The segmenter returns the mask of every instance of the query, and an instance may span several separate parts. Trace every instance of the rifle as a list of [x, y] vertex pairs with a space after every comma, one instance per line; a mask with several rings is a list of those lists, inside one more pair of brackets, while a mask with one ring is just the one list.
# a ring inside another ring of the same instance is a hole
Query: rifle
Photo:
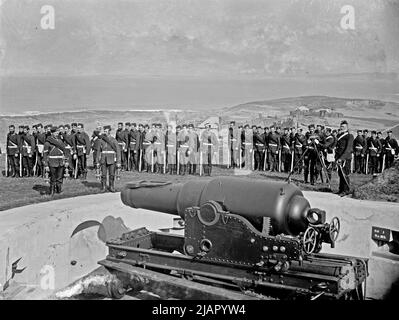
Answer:
[[155, 172], [154, 171], [154, 151], [152, 148], [151, 153], [151, 173]]
[[127, 170], [130, 171], [131, 171], [130, 168], [131, 170], [130, 161], [130, 147], [128, 147], [127, 150], [128, 155], [127, 158]]
[[78, 165], [79, 159], [77, 156], [75, 163], [75, 167], [74, 178], [77, 179], [78, 171]]
[[265, 148], [264, 153], [264, 158], [263, 171], [266, 171], [267, 157], [267, 148]]
[[95, 173], [96, 179], [99, 180], [101, 179], [100, 170], [100, 165], [98, 163], [96, 164]]
[[180, 153], [178, 149], [177, 154], [177, 175], [179, 175], [179, 174], [180, 169], [179, 171], [180, 167], [179, 169], [180, 165]]
[[38, 159], [38, 151], [36, 151], [35, 163], [33, 169], [33, 175], [36, 176], [36, 171]]
[[290, 172], [292, 172], [294, 167], [294, 162], [295, 150], [295, 148], [291, 154], [291, 165]]
[[44, 181], [47, 185], [49, 182], [49, 168], [46, 164], [45, 169], [45, 176]]
[[242, 167], [242, 152], [241, 147], [238, 148], [239, 154], [239, 169], [243, 168]]
[[351, 173], [355, 172], [354, 171], [354, 155], [352, 152], [351, 165]]
[[141, 172], [142, 166], [142, 149], [139, 149], [139, 172]]
[[278, 152], [278, 163], [279, 161], [278, 165], [278, 169], [280, 173], [282, 168], [281, 155], [281, 147]]
[[19, 153], [19, 157], [20, 163], [19, 162], [20, 170], [20, 177], [23, 177], [22, 164], [22, 153]]
[[200, 166], [199, 171], [199, 175], [202, 176], [202, 152], [200, 149], [200, 153], [199, 166]]
[[381, 173], [383, 173], [385, 169], [386, 154], [384, 154], [383, 157], [382, 166]]
[[7, 178], [9, 176], [9, 172], [8, 161], [7, 149], [6, 147], [5, 160], [5, 174]]
[[369, 158], [369, 153], [367, 153], [366, 158], [366, 166], [365, 170], [366, 176], [368, 174], [368, 170]]
[[162, 162], [164, 162], [163, 173], [166, 174], [166, 164], [167, 166], [166, 161], [166, 151], [167, 150], [163, 151], [163, 157], [164, 161]]

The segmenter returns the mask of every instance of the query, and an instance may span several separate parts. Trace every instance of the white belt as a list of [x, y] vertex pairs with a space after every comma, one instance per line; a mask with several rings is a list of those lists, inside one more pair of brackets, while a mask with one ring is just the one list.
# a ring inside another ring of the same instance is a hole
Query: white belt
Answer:
[[163, 143], [159, 142], [154, 142], [154, 144], [161, 145]]
[[377, 150], [377, 148], [375, 147], [371, 147], [368, 149], [373, 150]]
[[288, 146], [282, 146], [285, 147], [283, 148], [290, 149], [290, 147]]
[[65, 157], [63, 156], [49, 156], [50, 159], [62, 159]]
[[8, 146], [8, 148], [18, 148], [18, 146]]
[[69, 146], [65, 146], [66, 149], [71, 149], [73, 147]]
[[150, 145], [152, 143], [148, 142], [143, 142], [143, 145]]
[[354, 147], [357, 149], [363, 149], [363, 147], [359, 146]]
[[174, 147], [176, 145], [172, 145], [168, 144], [165, 146], [170, 147]]
[[237, 141], [237, 139], [231, 139], [231, 141]]
[[190, 147], [187, 145], [180, 145], [180, 147], [186, 148]]
[[257, 146], [264, 146], [264, 144], [256, 143]]
[[300, 148], [304, 145], [294, 145], [298, 148]]
[[84, 148], [86, 146], [81, 145], [77, 145], [78, 148]]
[[203, 145], [212, 146], [214, 145], [210, 143], [203, 143]]
[[116, 152], [114, 151], [103, 151], [100, 153], [109, 154], [113, 154]]
[[269, 146], [277, 147], [279, 145], [275, 144], [270, 144], [269, 142]]
[[246, 145], [253, 145], [253, 143], [243, 143]]

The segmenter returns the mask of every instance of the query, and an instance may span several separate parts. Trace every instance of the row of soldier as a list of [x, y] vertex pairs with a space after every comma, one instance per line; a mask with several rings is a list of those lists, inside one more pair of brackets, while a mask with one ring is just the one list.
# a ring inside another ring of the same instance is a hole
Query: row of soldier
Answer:
[[[323, 167], [327, 180], [331, 180], [331, 172], [334, 168], [336, 144], [342, 132], [341, 128], [332, 130], [321, 125], [310, 125], [306, 134], [300, 129], [286, 127], [282, 130], [277, 126], [266, 127], [256, 126], [237, 126], [232, 120], [229, 127], [228, 146], [230, 158], [228, 162], [230, 166], [262, 171], [296, 172], [300, 174], [304, 169], [304, 182], [308, 183], [310, 174], [310, 181], [313, 185], [319, 177], [323, 182]], [[379, 173], [391, 166], [395, 158], [399, 153], [398, 141], [392, 136], [392, 131], [388, 131], [385, 138], [381, 132], [371, 131], [370, 136], [367, 130], [358, 130], [352, 145], [351, 171], [359, 173]]]

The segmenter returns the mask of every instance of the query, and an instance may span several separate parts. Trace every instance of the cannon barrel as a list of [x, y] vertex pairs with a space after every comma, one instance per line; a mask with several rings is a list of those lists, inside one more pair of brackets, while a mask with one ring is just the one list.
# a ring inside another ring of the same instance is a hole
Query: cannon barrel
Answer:
[[235, 177], [218, 177], [213, 179], [203, 180], [194, 180], [183, 183], [176, 183], [143, 181], [127, 184], [121, 192], [121, 200], [125, 205], [135, 208], [141, 208], [180, 216], [184, 218], [185, 209], [192, 206], [200, 207], [205, 203], [212, 200], [220, 203], [226, 211], [249, 218], [269, 217], [272, 221], [275, 232], [295, 235], [306, 230], [308, 225], [307, 214], [310, 208], [309, 203], [299, 188], [292, 184], [266, 180]]

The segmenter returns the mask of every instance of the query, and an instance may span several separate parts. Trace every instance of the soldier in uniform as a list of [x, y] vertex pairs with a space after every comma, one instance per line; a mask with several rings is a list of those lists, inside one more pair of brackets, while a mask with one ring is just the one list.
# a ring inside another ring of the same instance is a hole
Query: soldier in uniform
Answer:
[[125, 169], [126, 167], [127, 157], [127, 153], [128, 137], [123, 127], [123, 123], [121, 122], [118, 123], [118, 128], [116, 132], [115, 137], [121, 150], [121, 161], [122, 169]]
[[197, 166], [199, 162], [199, 138], [197, 133], [195, 132], [193, 124], [189, 124], [188, 127], [188, 147], [189, 145], [188, 152], [188, 164], [189, 168], [188, 173], [194, 175], [196, 174]]
[[25, 172], [27, 177], [33, 176], [33, 154], [36, 146], [35, 145], [35, 140], [33, 136], [29, 133], [29, 126], [25, 126], [24, 129], [24, 133], [22, 136], [22, 153], [21, 151], [22, 157], [22, 176], [25, 176], [24, 172]]
[[367, 144], [367, 148], [369, 156], [369, 161], [370, 173], [373, 174], [378, 173], [378, 161], [381, 154], [382, 148], [381, 142], [377, 139], [376, 135], [376, 131], [372, 131], [371, 136], [368, 140]]
[[47, 137], [44, 147], [44, 151], [43, 162], [45, 167], [45, 171], [49, 172], [50, 178], [50, 195], [54, 195], [54, 193], [61, 193], [62, 191], [63, 178], [64, 168], [67, 164], [66, 165], [66, 160], [68, 151], [60, 137], [59, 132], [59, 128], [55, 127], [50, 128], [51, 136]]
[[289, 132], [289, 128], [285, 127], [287, 128], [284, 128], [284, 133], [281, 137], [281, 148], [282, 146], [281, 153], [282, 158], [281, 160], [283, 165], [283, 169], [285, 173], [289, 173], [290, 172], [291, 162], [291, 157], [292, 153], [291, 148], [291, 136]]
[[347, 121], [342, 121], [340, 126], [341, 132], [337, 137], [336, 152], [335, 157], [338, 168], [339, 182], [339, 186], [338, 195], [343, 196], [349, 194], [350, 190], [350, 179], [351, 163], [353, 147], [353, 143], [354, 139], [352, 134], [348, 131], [348, 125]]
[[213, 155], [216, 151], [218, 147], [218, 143], [216, 135], [211, 131], [211, 125], [209, 124], [205, 124], [206, 129], [202, 132], [200, 140], [201, 154], [203, 168], [204, 174], [210, 176], [212, 171], [212, 161]]
[[44, 176], [44, 169], [43, 160], [44, 150], [44, 146], [46, 139], [47, 138], [45, 133], [43, 130], [43, 125], [40, 123], [36, 125], [36, 129], [37, 129], [35, 137], [36, 147], [36, 160], [37, 176], [45, 177]]
[[255, 166], [254, 170], [263, 171], [264, 169], [264, 165], [265, 145], [263, 130], [264, 129], [260, 126], [259, 126], [258, 125], [256, 133], [254, 135], [255, 158]]
[[111, 125], [103, 126], [103, 134], [100, 135], [100, 142], [99, 151], [97, 154], [97, 168], [101, 167], [101, 185], [102, 191], [106, 191], [107, 187], [107, 176], [109, 181], [108, 185], [110, 192], [115, 192], [115, 178], [116, 170], [121, 170], [121, 154], [122, 152], [119, 144], [116, 139], [111, 136]]
[[179, 171], [180, 175], [185, 175], [187, 170], [188, 158], [188, 154], [189, 144], [188, 146], [189, 139], [188, 134], [187, 127], [184, 123], [182, 126], [182, 130], [178, 133], [177, 139], [178, 143], [178, 159]]
[[240, 125], [238, 128], [236, 125], [235, 121], [232, 121], [230, 125], [231, 130], [229, 131], [230, 145], [230, 158], [232, 168], [236, 168], [240, 166], [240, 162], [241, 144], [241, 130]]
[[156, 141], [154, 141], [154, 149], [156, 153], [156, 172], [159, 173], [163, 173], [164, 171], [164, 167], [166, 170], [166, 163], [165, 138], [165, 133], [162, 127], [162, 123], [161, 125], [160, 123], [156, 125], [156, 132], [155, 130]]
[[74, 167], [74, 163], [77, 159], [77, 153], [74, 133], [73, 135], [71, 131], [71, 127], [69, 124], [65, 124], [64, 127], [64, 131], [61, 135], [66, 149], [67, 151], [65, 155], [67, 159], [68, 166], [67, 169], [67, 173], [69, 177], [73, 177]]
[[244, 164], [244, 168], [248, 170], [252, 170], [253, 148], [253, 132], [248, 123], [244, 127], [244, 132], [242, 140], [243, 151], [244, 157], [243, 155]]
[[387, 132], [387, 136], [385, 140], [384, 141], [385, 164], [385, 168], [388, 169], [392, 166], [393, 162], [394, 162], [395, 156], [399, 154], [399, 146], [397, 140], [393, 137], [392, 132], [391, 130]]
[[302, 128], [300, 128], [295, 136], [294, 141], [294, 160], [295, 166], [294, 171], [295, 171], [300, 174], [302, 173], [302, 170], [304, 166], [303, 162], [303, 158], [300, 164], [299, 161], [302, 157], [306, 147], [306, 138], [303, 132]]
[[84, 126], [82, 123], [78, 123], [77, 126], [76, 133], [74, 134], [75, 140], [75, 144], [77, 152], [78, 170], [78, 174], [80, 173], [81, 177], [84, 179], [88, 178], [87, 177], [87, 158], [90, 154], [91, 145], [89, 136], [88, 135], [84, 130]]
[[97, 153], [99, 152], [100, 142], [101, 144], [99, 137], [101, 133], [101, 127], [97, 127], [93, 132], [92, 136], [91, 137], [91, 147], [93, 154], [93, 168], [97, 168]]
[[264, 127], [264, 131], [262, 135], [262, 138], [264, 142], [265, 146], [263, 158], [263, 171], [270, 170], [269, 155], [269, 127]]
[[147, 172], [151, 172], [152, 152], [152, 148], [153, 134], [148, 124], [145, 124], [142, 133], [142, 148], [143, 148], [142, 152], [142, 156], [143, 160], [142, 161], [144, 170]]
[[16, 133], [15, 130], [15, 126], [10, 124], [9, 129], [9, 133], [7, 134], [6, 143], [6, 149], [7, 163], [8, 163], [6, 175], [7, 177], [9, 174], [9, 167], [10, 169], [11, 177], [19, 177], [20, 175], [19, 169], [20, 164], [19, 163], [19, 158], [21, 147], [21, 136]]
[[128, 136], [129, 147], [128, 149], [130, 154], [129, 155], [129, 159], [128, 168], [131, 172], [135, 169], [137, 170], [138, 165], [136, 162], [137, 158], [136, 153], [138, 149], [137, 148], [138, 133], [136, 125], [136, 123], [132, 123], [131, 126]]
[[270, 126], [269, 140], [268, 138], [269, 144], [268, 143], [269, 149], [270, 170], [271, 172], [278, 171], [278, 162], [280, 146], [280, 137], [276, 131], [274, 126]]
[[166, 138], [166, 142], [165, 140], [166, 146], [167, 158], [168, 170], [168, 174], [172, 174], [176, 173], [176, 154], [177, 146], [176, 133], [173, 129], [173, 126], [169, 123], [167, 127]]
[[354, 140], [353, 147], [354, 147], [353, 151], [355, 163], [354, 168], [354, 172], [359, 173], [365, 172], [364, 171], [364, 159], [365, 155], [366, 147], [365, 139], [362, 134], [362, 130], [357, 130], [357, 135], [355, 139]]
[[326, 128], [325, 131], [325, 136], [324, 140], [321, 144], [324, 152], [323, 151], [325, 161], [325, 165], [327, 170], [328, 180], [329, 181], [331, 182], [333, 168], [333, 164], [335, 161], [335, 154], [336, 140], [332, 134], [332, 129], [330, 128]]
[[138, 124], [138, 128], [136, 136], [135, 158], [136, 168], [137, 171], [142, 171], [144, 167], [144, 151], [145, 153], [144, 145], [144, 141], [145, 133], [143, 124]]
[[304, 180], [305, 184], [309, 183], [308, 177], [310, 173], [310, 181], [311, 185], [314, 185], [316, 178], [316, 163], [318, 158], [317, 151], [318, 153], [317, 147], [315, 144], [315, 139], [319, 140], [319, 136], [315, 133], [315, 126], [312, 124], [308, 126], [309, 131], [305, 134], [306, 140], [306, 153], [304, 157]]
[[362, 173], [366, 174], [366, 165], [368, 170], [370, 162], [369, 160], [367, 163], [368, 145], [368, 141], [370, 138], [369, 132], [368, 129], [364, 129], [363, 132], [363, 137], [365, 145], [364, 151], [365, 157], [364, 155], [363, 166], [363, 171]]
[[377, 136], [376, 138], [379, 142], [381, 145], [381, 149], [380, 156], [378, 158], [377, 173], [381, 173], [382, 172], [383, 162], [384, 157], [383, 156], [384, 152], [383, 148], [384, 144], [384, 140], [382, 136], [382, 132], [380, 130], [378, 133], [377, 131]]

